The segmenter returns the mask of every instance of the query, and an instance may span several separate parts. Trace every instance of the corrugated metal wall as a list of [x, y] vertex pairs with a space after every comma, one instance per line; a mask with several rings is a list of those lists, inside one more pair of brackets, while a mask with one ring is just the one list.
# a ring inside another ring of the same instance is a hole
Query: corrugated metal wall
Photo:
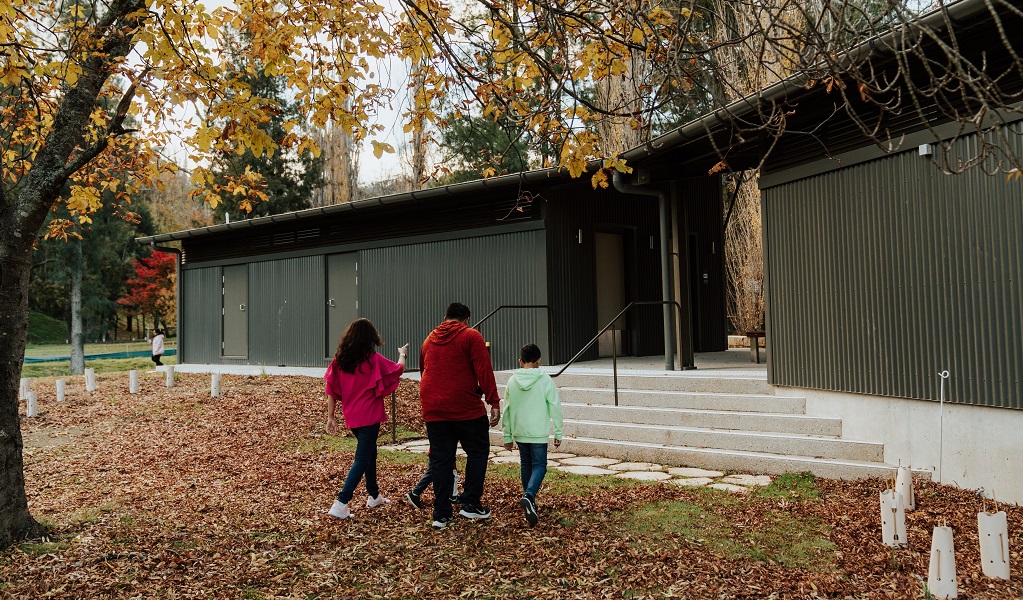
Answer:
[[324, 256], [313, 256], [293, 259], [256, 262], [249, 265], [249, 356], [246, 362], [250, 364], [279, 365], [326, 365], [325, 354], [326, 314]]
[[[932, 400], [939, 399], [939, 372], [946, 369], [952, 374], [945, 398], [951, 402], [1023, 409], [1023, 183], [974, 169], [960, 175], [941, 175], [931, 161], [914, 150], [764, 190], [763, 196], [770, 379], [773, 384]], [[959, 142], [962, 154], [976, 153], [976, 139]]]
[[[443, 320], [445, 309], [454, 300], [470, 306], [473, 324], [499, 305], [511, 304], [547, 304], [547, 275], [544, 259], [546, 250], [543, 230], [417, 244], [362, 251], [359, 265], [360, 313], [372, 320], [385, 340], [385, 355], [396, 359], [396, 348], [406, 342], [410, 343], [410, 366], [417, 366], [421, 344], [433, 328]], [[519, 347], [534, 341], [549, 358], [546, 312], [537, 310], [503, 310], [481, 326], [480, 330], [490, 343], [494, 368], [501, 369], [516, 367]]]
[[213, 364], [220, 362], [221, 336], [222, 272], [221, 267], [211, 267], [198, 269], [183, 270], [181, 274], [184, 289], [182, 310], [184, 314], [181, 320], [182, 331], [179, 337], [179, 363]]

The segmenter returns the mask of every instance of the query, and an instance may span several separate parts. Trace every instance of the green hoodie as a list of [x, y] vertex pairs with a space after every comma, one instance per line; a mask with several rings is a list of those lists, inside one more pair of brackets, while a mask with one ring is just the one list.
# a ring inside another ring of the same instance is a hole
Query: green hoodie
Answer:
[[514, 372], [507, 384], [503, 420], [504, 442], [547, 443], [549, 438], [550, 422], [553, 421], [555, 439], [562, 440], [562, 412], [557, 389], [551, 377], [538, 368], [520, 368]]

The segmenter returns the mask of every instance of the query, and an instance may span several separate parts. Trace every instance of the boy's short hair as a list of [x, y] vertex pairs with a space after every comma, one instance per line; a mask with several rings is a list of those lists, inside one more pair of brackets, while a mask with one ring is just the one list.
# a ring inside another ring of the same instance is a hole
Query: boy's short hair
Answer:
[[524, 363], [533, 363], [537, 361], [541, 358], [541, 351], [537, 345], [531, 343], [523, 346], [520, 351], [520, 360]]
[[460, 321], [465, 321], [469, 319], [471, 313], [469, 308], [462, 303], [454, 302], [448, 306], [445, 316], [446, 319], [454, 319]]

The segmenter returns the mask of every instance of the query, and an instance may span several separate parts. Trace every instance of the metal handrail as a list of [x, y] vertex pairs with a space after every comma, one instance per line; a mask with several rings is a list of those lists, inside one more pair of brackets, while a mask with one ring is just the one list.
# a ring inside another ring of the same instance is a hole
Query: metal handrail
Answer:
[[[676, 308], [678, 321], [679, 324], [681, 321], [681, 307], [678, 301], [671, 300], [661, 300], [657, 301], [632, 301], [606, 325], [574, 356], [556, 373], [550, 376], [554, 378], [559, 376], [597, 342], [600, 337], [616, 322], [632, 308], [639, 305], [660, 305], [671, 304]], [[617, 361], [617, 352], [615, 334], [612, 328], [612, 353], [615, 406], [618, 406]], [[681, 355], [678, 356], [681, 364]]]
[[548, 313], [548, 345], [549, 351], [548, 361], [554, 363], [553, 352], [554, 343], [553, 332], [553, 309], [548, 305], [532, 305], [502, 305], [497, 307], [481, 319], [471, 327], [478, 330], [481, 324], [483, 323], [502, 309], [546, 309]]

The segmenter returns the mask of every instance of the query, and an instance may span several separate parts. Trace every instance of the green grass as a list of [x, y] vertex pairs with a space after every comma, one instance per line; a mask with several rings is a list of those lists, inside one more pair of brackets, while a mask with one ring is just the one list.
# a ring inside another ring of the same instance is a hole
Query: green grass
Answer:
[[[586, 496], [592, 494], [597, 489], [609, 489], [649, 485], [649, 483], [635, 480], [612, 477], [596, 477], [580, 475], [549, 469], [544, 479], [544, 485], [549, 492], [553, 493], [576, 496]], [[518, 474], [518, 465], [514, 464], [515, 473]]]
[[[96, 373], [125, 372], [132, 370], [144, 371], [152, 368], [153, 364], [151, 358], [137, 357], [126, 359], [105, 359], [89, 360], [85, 361], [85, 368], [94, 368]], [[52, 363], [39, 363], [27, 365], [23, 365], [21, 376], [39, 378], [47, 377], [70, 376], [70, 362], [54, 362]], [[161, 360], [165, 364], [176, 364], [176, 356], [166, 356]]]
[[696, 502], [664, 501], [641, 506], [627, 517], [623, 527], [637, 538], [637, 543], [652, 547], [664, 543], [666, 539], [673, 539], [686, 544], [698, 544], [725, 558], [743, 560], [753, 560], [795, 568], [823, 571], [832, 568], [834, 544], [829, 540], [829, 528], [818, 520], [786, 511], [773, 509], [766, 511], [763, 519], [754, 525], [742, 524], [729, 515], [729, 509], [745, 501], [715, 490], [701, 490], [696, 493]]
[[337, 435], [315, 434], [310, 437], [298, 439], [286, 444], [285, 449], [289, 451], [293, 451], [309, 453], [319, 453], [326, 452], [330, 453], [342, 451], [354, 452], [357, 445], [357, 439], [351, 435], [343, 436]]
[[756, 493], [760, 497], [781, 499], [800, 502], [816, 502], [820, 500], [819, 491], [816, 486], [814, 477], [811, 473], [805, 472], [803, 473], [786, 473], [777, 476], [770, 485], [759, 488]]
[[66, 548], [70, 544], [65, 541], [53, 541], [49, 542], [30, 542], [24, 543], [19, 546], [20, 550], [26, 554], [38, 557], [43, 555], [56, 553]]
[[37, 312], [31, 312], [29, 316], [28, 339], [29, 343], [58, 344], [62, 344], [66, 342], [69, 336], [66, 323], [62, 321]]

